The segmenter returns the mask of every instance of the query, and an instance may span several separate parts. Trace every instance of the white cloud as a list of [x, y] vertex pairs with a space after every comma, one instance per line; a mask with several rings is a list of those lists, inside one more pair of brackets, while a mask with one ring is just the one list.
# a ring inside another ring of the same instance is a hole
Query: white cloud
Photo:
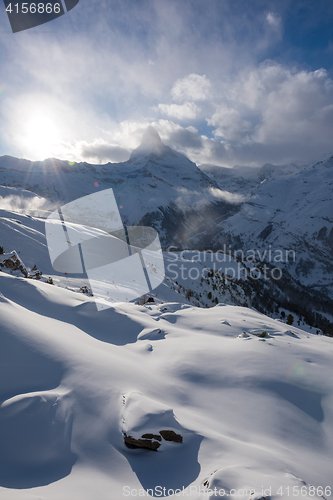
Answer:
[[200, 75], [193, 73], [182, 79], [177, 80], [174, 85], [171, 91], [172, 96], [174, 100], [178, 101], [189, 100], [197, 101], [198, 100], [204, 100], [208, 98], [210, 93], [211, 83], [209, 79], [204, 75]]
[[221, 137], [227, 141], [238, 141], [247, 138], [247, 134], [250, 130], [251, 126], [251, 123], [241, 118], [238, 111], [236, 109], [228, 108], [225, 106], [219, 106], [214, 114], [211, 119], [207, 119], [208, 124], [216, 127], [213, 134], [217, 137]]
[[188, 119], [191, 120], [196, 118], [199, 109], [194, 102], [190, 102], [186, 101], [185, 103], [180, 105], [176, 104], [159, 104], [156, 108], [164, 114], [168, 116], [176, 118], [180, 120]]
[[88, 161], [93, 162], [103, 163], [110, 162], [115, 163], [124, 161], [128, 160], [130, 156], [130, 152], [129, 150], [118, 145], [108, 143], [108, 142], [102, 139], [96, 139], [91, 143], [87, 143], [85, 140], [75, 145], [78, 152], [79, 156], [83, 158]]
[[[2, 135], [15, 143], [19, 153], [14, 155], [36, 159], [40, 151], [32, 151], [33, 142], [26, 143], [29, 120], [38, 113], [45, 118], [36, 120], [39, 127], [35, 132], [37, 142], [38, 134], [49, 135], [50, 140], [55, 138], [54, 128], [59, 139], [57, 144], [51, 144], [52, 152], [48, 155], [62, 159], [100, 163], [125, 161], [133, 149], [137, 147], [146, 128], [150, 124], [154, 126], [165, 143], [183, 153], [196, 163], [213, 163], [230, 167], [236, 164], [261, 165], [266, 162], [287, 163], [296, 160], [309, 161], [332, 150], [333, 122], [333, 82], [324, 69], [313, 71], [298, 71], [269, 60], [258, 67], [252, 67], [221, 83], [217, 79], [211, 83], [203, 76], [191, 74], [183, 80], [176, 80], [174, 87], [178, 96], [207, 97], [199, 106], [192, 100], [176, 103], [159, 104], [155, 108], [148, 106], [149, 116], [141, 112], [139, 116], [117, 122], [107, 114], [87, 103], [76, 109], [72, 107], [68, 99], [59, 100], [58, 96], [29, 92], [3, 102], [2, 111], [6, 123]], [[212, 129], [200, 128], [201, 132], [188, 124], [195, 118], [197, 127], [204, 119]], [[166, 115], [164, 119], [158, 118], [161, 111]], [[44, 130], [44, 122], [53, 124]]]
[[37, 196], [29, 196], [30, 193], [24, 190], [21, 195], [10, 195], [0, 196], [0, 209], [2, 210], [15, 211], [19, 213], [26, 213], [31, 210], [32, 211], [37, 210], [46, 211], [53, 208], [51, 203], [47, 199]]
[[88, 140], [80, 141], [75, 140], [59, 143], [55, 156], [60, 159], [66, 159], [72, 161], [87, 161], [93, 163], [116, 163], [128, 160], [132, 151], [140, 145], [144, 133], [149, 125], [153, 126], [159, 134], [164, 143], [183, 153], [188, 154], [193, 150], [198, 153], [202, 146], [202, 141], [197, 130], [193, 127], [184, 127], [170, 120], [163, 119], [157, 120], [147, 118], [140, 121], [125, 120], [118, 124], [111, 127], [107, 131], [101, 130], [103, 138], [99, 137], [89, 141]]
[[281, 27], [281, 16], [275, 13], [271, 12], [268, 12], [266, 16], [266, 20], [270, 26], [271, 26], [276, 29]]
[[[214, 127], [214, 136], [223, 138], [223, 144], [219, 148], [224, 158], [226, 149], [229, 159], [235, 163], [249, 163], [255, 155], [258, 163], [267, 161], [280, 163], [296, 160], [311, 160], [332, 149], [333, 118], [333, 82], [324, 69], [313, 71], [297, 71], [268, 60], [259, 67], [242, 72], [235, 81], [230, 83], [223, 99], [223, 104], [216, 104], [215, 112], [207, 120], [208, 124]], [[210, 151], [216, 150], [216, 143]]]
[[325, 70], [292, 72], [281, 66], [274, 66], [273, 70], [277, 75], [273, 82], [270, 74], [271, 68], [264, 68], [256, 72], [256, 78], [258, 83], [256, 105], [254, 109], [258, 114], [260, 121], [253, 129], [253, 140], [260, 143], [267, 144], [273, 143], [288, 144], [292, 142], [298, 145], [302, 142], [311, 142], [327, 143], [331, 142], [333, 121], [331, 116], [330, 129], [325, 126], [322, 120], [322, 114], [329, 109], [333, 100], [333, 82], [329, 78]]
[[246, 200], [245, 196], [241, 195], [242, 194], [233, 193], [215, 188], [210, 188], [209, 190], [211, 194], [213, 197], [224, 201], [233, 204], [237, 204], [245, 202]]
[[246, 199], [243, 195], [226, 191], [221, 190], [217, 188], [208, 188], [203, 196], [202, 195], [198, 203], [198, 192], [189, 190], [186, 188], [182, 187], [177, 189], [178, 194], [179, 192], [179, 197], [175, 200], [178, 207], [184, 209], [188, 209], [189, 206], [193, 206], [195, 205], [197, 209], [202, 208], [206, 205], [212, 202], [216, 202], [217, 200], [236, 205], [242, 203], [246, 201]]

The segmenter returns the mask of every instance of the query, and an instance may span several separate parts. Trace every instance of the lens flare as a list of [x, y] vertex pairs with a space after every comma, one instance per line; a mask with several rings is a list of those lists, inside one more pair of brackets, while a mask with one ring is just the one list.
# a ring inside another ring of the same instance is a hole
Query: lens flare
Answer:
[[286, 370], [285, 376], [287, 379], [291, 378], [295, 376], [300, 377], [306, 377], [306, 371], [304, 365], [299, 361], [297, 361], [291, 365], [287, 371]]

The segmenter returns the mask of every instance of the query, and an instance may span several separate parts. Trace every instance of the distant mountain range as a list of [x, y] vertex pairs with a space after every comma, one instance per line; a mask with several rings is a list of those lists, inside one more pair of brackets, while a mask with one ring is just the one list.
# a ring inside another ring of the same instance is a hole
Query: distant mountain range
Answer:
[[233, 192], [241, 193], [247, 198], [238, 212], [219, 225], [216, 237], [211, 243], [214, 248], [229, 238], [234, 248], [253, 249], [261, 250], [261, 255], [265, 250], [274, 252], [278, 249], [295, 251], [295, 262], [289, 258], [288, 270], [304, 283], [318, 289], [332, 291], [333, 287], [333, 155], [331, 154], [310, 165], [295, 164], [280, 166], [267, 164], [258, 170], [247, 167], [238, 167], [227, 169], [206, 165], [202, 166], [203, 171], [218, 183], [220, 188]]
[[0, 158], [0, 185], [25, 189], [45, 198], [53, 205], [60, 205], [102, 189], [113, 188], [124, 224], [129, 225], [148, 225], [158, 229], [163, 248], [227, 251], [241, 258], [250, 258], [251, 264], [256, 265], [262, 261], [268, 262], [269, 266], [283, 269], [296, 285], [304, 287], [313, 297], [320, 292], [333, 299], [333, 155], [329, 155], [309, 165], [295, 163], [282, 166], [267, 164], [260, 168], [237, 166], [231, 169], [210, 165], [197, 166], [185, 156], [164, 145], [156, 131], [150, 126], [144, 135], [141, 145], [133, 151], [129, 161], [115, 164], [94, 165], [50, 159], [40, 162], [36, 162], [5, 156]]

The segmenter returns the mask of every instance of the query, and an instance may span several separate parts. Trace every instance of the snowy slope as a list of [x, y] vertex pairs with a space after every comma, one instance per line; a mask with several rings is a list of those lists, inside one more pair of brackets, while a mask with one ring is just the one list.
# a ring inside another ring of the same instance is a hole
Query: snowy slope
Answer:
[[256, 188], [260, 182], [260, 172], [261, 168], [241, 166], [235, 166], [232, 168], [222, 167], [209, 164], [203, 164], [199, 165], [200, 170], [201, 170], [218, 184], [220, 188], [231, 192], [248, 196], [254, 188]]
[[52, 273], [52, 268], [47, 248], [47, 244], [45, 234], [45, 219], [35, 217], [6, 210], [0, 210], [0, 244], [6, 253], [8, 253], [14, 250], [18, 252], [28, 269], [32, 269], [34, 265], [38, 265], [45, 273]]
[[[185, 489], [192, 498], [208, 498], [208, 489], [221, 489], [238, 499], [289, 498], [288, 491], [302, 491], [303, 498], [329, 498], [332, 486], [331, 461], [333, 450], [333, 384], [331, 375], [333, 356], [330, 339], [307, 334], [246, 308], [219, 306], [205, 310], [173, 302], [160, 305], [141, 306], [125, 304], [98, 313], [92, 299], [36, 281], [16, 278], [0, 273], [1, 348], [0, 353], [0, 441], [0, 495], [2, 499], [119, 499], [131, 492], [130, 496], [142, 496], [148, 490], [157, 497], [161, 487], [173, 498], [172, 490]], [[124, 444], [124, 433], [137, 437], [150, 433], [157, 434], [165, 429], [182, 436], [182, 443], [162, 440], [158, 450], [130, 449]], [[258, 337], [265, 330], [266, 338]]]
[[[236, 262], [230, 255], [208, 251], [198, 252], [188, 251], [176, 252], [164, 252], [164, 260], [166, 279], [163, 284], [153, 291], [156, 302], [175, 300], [179, 302], [209, 308], [212, 304], [221, 303], [254, 307], [274, 318], [279, 317], [283, 312], [287, 315], [292, 312], [294, 318], [294, 322], [307, 331], [311, 331], [311, 326], [316, 330], [329, 334], [332, 330], [325, 322], [303, 313], [288, 305], [289, 296], [293, 299], [295, 292], [299, 294], [304, 302], [305, 296], [303, 291], [296, 287], [295, 291], [291, 289], [288, 296], [277, 301], [275, 288], [270, 289], [266, 282], [256, 283], [257, 271], [252, 273], [255, 279], [251, 279], [250, 271], [254, 264]], [[5, 252], [5, 256], [0, 256], [0, 270], [18, 276], [24, 275], [19, 270], [15, 271], [2, 266], [1, 261], [16, 253], [32, 278], [41, 273], [40, 279], [45, 282], [52, 281], [55, 286], [85, 293], [91, 294], [92, 290], [86, 274], [74, 274], [58, 272], [52, 268], [45, 235], [45, 219], [13, 212], [0, 210], [0, 244]], [[316, 300], [310, 303], [311, 313], [316, 311], [329, 321], [333, 321], [332, 315], [327, 308], [322, 308], [321, 298], [316, 293]], [[268, 307], [267, 293], [271, 294], [272, 306]]]

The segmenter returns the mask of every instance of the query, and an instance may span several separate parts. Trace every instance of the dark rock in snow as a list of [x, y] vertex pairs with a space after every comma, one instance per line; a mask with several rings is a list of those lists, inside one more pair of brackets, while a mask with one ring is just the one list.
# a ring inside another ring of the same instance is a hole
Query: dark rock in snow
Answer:
[[130, 448], [141, 448], [148, 449], [156, 452], [160, 445], [160, 443], [151, 439], [141, 439], [143, 438], [136, 439], [131, 436], [124, 435], [126, 436], [124, 438], [126, 446]]
[[161, 430], [160, 433], [164, 440], [165, 439], [167, 441], [172, 441], [178, 443], [182, 443], [183, 441], [183, 439], [181, 435], [174, 432], [175, 431], [169, 430]]

